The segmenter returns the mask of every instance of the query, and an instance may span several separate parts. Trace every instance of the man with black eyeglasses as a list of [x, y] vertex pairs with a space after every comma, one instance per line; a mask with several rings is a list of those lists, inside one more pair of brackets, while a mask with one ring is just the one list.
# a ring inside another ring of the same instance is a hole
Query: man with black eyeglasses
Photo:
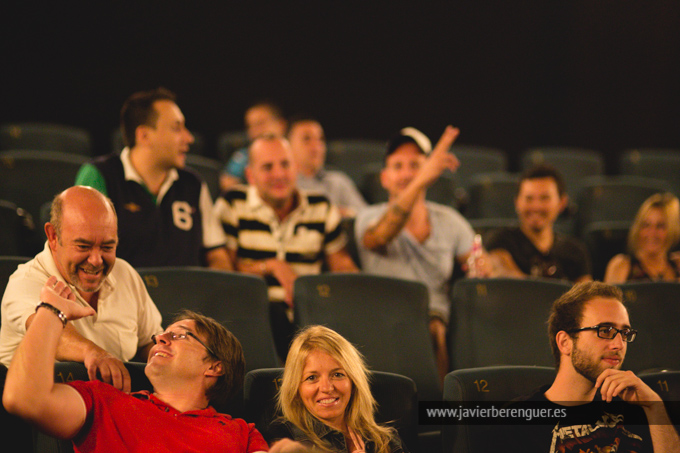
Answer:
[[154, 334], [145, 373], [154, 389], [130, 394], [100, 381], [74, 381], [64, 384], [54, 383], [54, 362], [59, 340], [69, 322], [96, 314], [92, 307], [79, 304], [69, 286], [51, 276], [42, 288], [35, 316], [15, 355], [8, 372], [3, 399], [7, 411], [21, 417], [52, 436], [63, 439], [72, 439], [76, 452], [169, 451], [241, 452], [254, 453], [268, 451], [268, 446], [253, 424], [217, 412], [212, 406], [225, 403], [242, 385], [245, 367], [245, 361], [240, 343], [230, 332], [215, 320], [190, 311], [181, 312], [164, 333]]
[[556, 362], [557, 373], [553, 383], [510, 407], [535, 406], [550, 409], [555, 416], [545, 418], [539, 425], [511, 427], [501, 441], [507, 447], [505, 451], [580, 452], [680, 452], [680, 440], [668, 416], [661, 398], [633, 372], [621, 369], [629, 343], [635, 340], [637, 333], [631, 326], [620, 289], [600, 282], [584, 282], [576, 285], [553, 304], [548, 324], [551, 348]]

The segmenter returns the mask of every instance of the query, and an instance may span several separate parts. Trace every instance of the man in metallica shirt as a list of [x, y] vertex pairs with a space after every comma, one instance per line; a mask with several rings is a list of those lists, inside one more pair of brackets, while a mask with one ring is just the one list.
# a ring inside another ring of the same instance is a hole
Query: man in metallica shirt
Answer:
[[547, 417], [538, 425], [506, 427], [508, 431], [497, 440], [504, 445], [505, 451], [574, 453], [579, 452], [680, 452], [680, 439], [669, 418], [661, 398], [633, 372], [620, 370], [629, 344], [633, 342], [638, 333], [631, 327], [620, 289], [600, 282], [585, 282], [576, 285], [554, 303], [548, 323], [551, 346], [557, 365], [557, 374], [553, 383], [540, 389], [534, 394], [511, 405], [515, 407], [538, 405], [543, 408], [563, 409], [550, 411], [560, 416]]

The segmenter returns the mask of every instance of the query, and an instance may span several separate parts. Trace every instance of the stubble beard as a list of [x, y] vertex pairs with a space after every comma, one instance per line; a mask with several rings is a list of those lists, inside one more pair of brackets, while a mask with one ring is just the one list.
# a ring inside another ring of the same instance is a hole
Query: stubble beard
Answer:
[[597, 363], [593, 360], [589, 358], [575, 345], [571, 358], [572, 364], [575, 370], [581, 375], [590, 381], [594, 383], [602, 372], [609, 368], [616, 369], [620, 369], [623, 363], [623, 357], [617, 366], [611, 367], [605, 365], [601, 363]]

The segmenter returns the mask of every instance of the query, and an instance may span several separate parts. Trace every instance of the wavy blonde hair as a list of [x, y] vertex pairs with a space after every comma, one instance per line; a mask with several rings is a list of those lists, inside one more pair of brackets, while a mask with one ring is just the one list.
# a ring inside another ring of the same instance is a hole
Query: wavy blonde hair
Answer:
[[287, 358], [278, 397], [278, 405], [284, 417], [303, 431], [316, 447], [324, 451], [332, 451], [331, 447], [318, 436], [314, 429], [314, 425], [320, 423], [305, 407], [299, 395], [299, 388], [307, 358], [312, 351], [320, 350], [328, 354], [341, 365], [352, 383], [352, 390], [349, 404], [346, 409], [345, 419], [346, 425], [364, 439], [374, 442], [378, 453], [388, 453], [390, 439], [396, 435], [393, 428], [378, 425], [373, 417], [377, 404], [371, 393], [369, 383], [370, 373], [360, 352], [346, 339], [334, 331], [324, 326], [315, 325], [307, 327], [297, 334], [291, 345]]
[[666, 220], [668, 232], [665, 245], [669, 251], [680, 239], [680, 203], [677, 197], [671, 193], [657, 193], [645, 200], [639, 209], [629, 232], [627, 245], [630, 253], [634, 254], [638, 251], [639, 245], [639, 233], [642, 227], [643, 220], [652, 209], [659, 209], [664, 215]]

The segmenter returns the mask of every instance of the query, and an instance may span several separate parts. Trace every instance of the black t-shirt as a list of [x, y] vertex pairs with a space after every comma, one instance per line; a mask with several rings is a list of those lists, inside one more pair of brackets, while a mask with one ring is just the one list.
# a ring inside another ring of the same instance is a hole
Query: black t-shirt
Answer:
[[528, 275], [538, 277], [562, 279], [574, 282], [581, 277], [592, 274], [589, 255], [586, 246], [576, 239], [556, 233], [552, 249], [546, 255], [539, 251], [531, 241], [518, 227], [500, 229], [490, 235], [486, 242], [485, 247], [489, 252], [498, 249], [504, 249], [508, 251], [521, 271]]
[[543, 395], [550, 386], [544, 386], [535, 393], [525, 398], [516, 400], [505, 407], [530, 409], [541, 408], [551, 409], [551, 416], [542, 417], [537, 423], [508, 426], [503, 426], [495, 442], [495, 451], [518, 452], [526, 453], [535, 452], [549, 453], [622, 452], [653, 452], [653, 448], [647, 420], [642, 408], [625, 402], [617, 397], [610, 403], [601, 400], [598, 392], [594, 401], [576, 406], [563, 406], [550, 401]]

